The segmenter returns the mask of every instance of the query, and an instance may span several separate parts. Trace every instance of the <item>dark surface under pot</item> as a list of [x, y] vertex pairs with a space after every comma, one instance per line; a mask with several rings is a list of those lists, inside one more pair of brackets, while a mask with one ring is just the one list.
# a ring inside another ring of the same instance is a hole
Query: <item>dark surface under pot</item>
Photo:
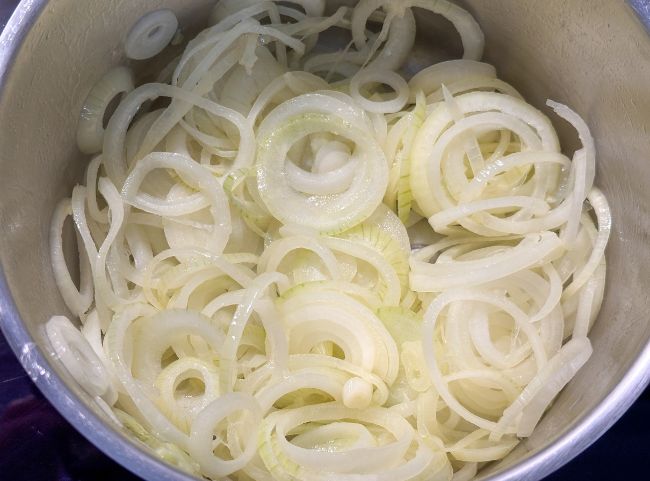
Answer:
[[[140, 479], [109, 459], [71, 427], [43, 397], [27, 375], [0, 333], [0, 479], [16, 481], [101, 481], [105, 480], [136, 481]], [[650, 449], [650, 389], [646, 392], [606, 434], [586, 451], [560, 470], [548, 477], [547, 481], [582, 480], [639, 479], [639, 469], [646, 464]], [[4, 27], [18, 0], [0, 0], [0, 30]], [[638, 8], [650, 8], [650, 2], [638, 0], [632, 2]]]

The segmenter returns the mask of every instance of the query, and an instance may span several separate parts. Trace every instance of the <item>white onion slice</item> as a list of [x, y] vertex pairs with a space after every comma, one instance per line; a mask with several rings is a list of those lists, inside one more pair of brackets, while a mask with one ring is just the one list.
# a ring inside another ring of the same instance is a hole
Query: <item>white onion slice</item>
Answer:
[[166, 9], [162, 9], [147, 13], [143, 16], [134, 24], [129, 33], [125, 42], [125, 49], [127, 57], [136, 60], [142, 60], [150, 58], [161, 52], [171, 41], [177, 32], [178, 26], [178, 20], [173, 11]]
[[[350, 82], [350, 92], [353, 99], [363, 108], [368, 112], [385, 114], [398, 112], [403, 108], [408, 100], [409, 94], [409, 89], [405, 80], [398, 74], [394, 72], [365, 69], [355, 75]], [[361, 87], [372, 82], [389, 85], [394, 90], [396, 97], [393, 99], [376, 101], [366, 98], [361, 92]]]
[[80, 290], [75, 286], [68, 268], [63, 251], [63, 229], [66, 218], [73, 214], [70, 199], [64, 199], [57, 206], [54, 212], [50, 229], [50, 254], [55, 281], [66, 305], [77, 317], [88, 311], [92, 302], [93, 291], [91, 267], [89, 260], [93, 258], [82, 250], [82, 243], [88, 242], [83, 233], [76, 231], [79, 256], [80, 260]]
[[132, 71], [126, 67], [116, 67], [105, 74], [91, 90], [85, 100], [80, 115], [77, 130], [77, 145], [84, 154], [94, 154], [101, 151], [105, 133], [104, 122], [107, 110], [112, 101], [120, 95], [129, 94], [134, 88], [134, 81]]
[[515, 247], [501, 249], [494, 254], [481, 259], [430, 264], [415, 260], [411, 261], [410, 285], [412, 289], [421, 292], [440, 292], [446, 289], [476, 285], [502, 278], [521, 270], [538, 264], [561, 247], [561, 242], [554, 232], [547, 231], [540, 234], [527, 236]]
[[599, 189], [593, 188], [589, 194], [588, 199], [594, 208], [598, 221], [598, 234], [588, 261], [582, 269], [574, 275], [573, 279], [570, 285], [566, 287], [562, 297], [567, 298], [575, 294], [593, 274], [603, 258], [605, 249], [611, 232], [612, 225], [611, 212], [606, 198]]
[[354, 42], [358, 49], [362, 49], [366, 42], [365, 31], [365, 25], [372, 12], [378, 8], [383, 7], [390, 12], [393, 8], [399, 11], [411, 7], [419, 7], [441, 15], [453, 23], [460, 34], [464, 50], [463, 59], [479, 60], [482, 56], [484, 40], [482, 31], [472, 16], [465, 10], [452, 3], [445, 0], [439, 0], [435, 2], [430, 2], [423, 0], [410, 0], [395, 2], [387, 0], [361, 0], [353, 10], [352, 23], [352, 31]]
[[475, 77], [496, 78], [496, 69], [492, 65], [474, 60], [461, 59], [457, 60], [450, 60], [434, 64], [421, 70], [417, 73], [409, 80], [408, 84], [412, 97], [411, 101], [415, 99], [415, 93], [421, 91], [427, 96], [440, 89], [443, 84], [449, 85], [469, 77]]
[[[209, 476], [216, 478], [226, 476], [244, 467], [254, 456], [256, 447], [255, 438], [257, 434], [254, 428], [262, 421], [262, 411], [256, 400], [252, 396], [239, 393], [228, 393], [214, 401], [199, 413], [192, 425], [189, 444], [189, 452], [199, 463], [203, 471]], [[238, 411], [243, 411], [249, 414], [248, 424], [249, 428], [245, 449], [241, 455], [233, 459], [227, 460], [221, 459], [213, 454], [213, 431], [216, 425]]]
[[[383, 153], [365, 125], [363, 114], [354, 107], [330, 95], [320, 94], [305, 94], [283, 104], [266, 117], [258, 132], [259, 142], [257, 178], [258, 189], [266, 206], [273, 215], [284, 223], [303, 224], [325, 232], [337, 232], [360, 222], [370, 215], [380, 203], [387, 181], [387, 167]], [[319, 132], [328, 132], [348, 139], [356, 144], [359, 167], [349, 188], [344, 193], [330, 196], [308, 196], [293, 189], [284, 173], [287, 153], [294, 143], [308, 135]]]
[[175, 170], [184, 174], [186, 178], [191, 179], [196, 187], [206, 196], [210, 204], [210, 213], [214, 220], [210, 235], [211, 242], [210, 251], [216, 254], [222, 254], [232, 229], [229, 209], [226, 197], [222, 187], [204, 168], [181, 155], [168, 153], [153, 153], [141, 160], [124, 183], [122, 195], [127, 202], [140, 209], [154, 214], [174, 216], [175, 205], [166, 201], [156, 200], [151, 196], [138, 191], [147, 174], [153, 170], [162, 168]]
[[574, 377], [576, 372], [586, 363], [592, 352], [591, 344], [587, 338], [577, 338], [569, 341], [562, 348], [537, 375], [523, 391], [514, 403], [505, 410], [494, 431], [494, 436], [497, 437], [504, 432], [511, 422], [515, 420], [519, 413], [523, 413], [517, 431], [518, 436], [525, 437], [529, 436], [546, 408], [562, 388]]
[[69, 319], [64, 316], [54, 316], [45, 324], [45, 330], [54, 351], [70, 374], [83, 390], [93, 397], [99, 397], [112, 406], [117, 399], [117, 393], [112, 385], [110, 376], [103, 363], [97, 356], [89, 344], [77, 328], [73, 326]]

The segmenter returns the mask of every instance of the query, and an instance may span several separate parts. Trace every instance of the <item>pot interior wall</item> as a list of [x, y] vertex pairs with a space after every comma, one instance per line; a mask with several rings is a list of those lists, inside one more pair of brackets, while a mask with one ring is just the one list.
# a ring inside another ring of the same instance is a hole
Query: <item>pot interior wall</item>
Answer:
[[[486, 470], [494, 473], [544, 447], [573, 426], [607, 396], [648, 341], [650, 330], [647, 320], [650, 263], [649, 230], [650, 194], [645, 186], [650, 185], [650, 98], [647, 87], [650, 76], [650, 39], [626, 3], [607, 0], [524, 2], [514, 0], [468, 1], [464, 3], [474, 14], [486, 33], [486, 60], [496, 65], [500, 76], [520, 90], [529, 101], [550, 115], [544, 104], [547, 97], [568, 104], [583, 116], [592, 129], [599, 151], [597, 183], [610, 199], [615, 223], [608, 251], [608, 285], [603, 310], [591, 334], [595, 354], [557, 400], [532, 437], [520, 445], [508, 458]], [[67, 312], [53, 283], [48, 252], [49, 223], [54, 205], [80, 180], [86, 161], [75, 148], [75, 131], [78, 112], [89, 89], [108, 68], [123, 62], [122, 42], [130, 26], [143, 12], [164, 6], [174, 9], [189, 30], [196, 19], [204, 19], [210, 1], [158, 0], [138, 3], [121, 0], [57, 0], [48, 3], [19, 52], [0, 99], [0, 241], [2, 266], [16, 304], [36, 343], [49, 352], [41, 327], [52, 314]], [[415, 64], [459, 56], [459, 40], [446, 22], [418, 12], [420, 25], [437, 24], [439, 34], [421, 35]], [[568, 125], [552, 116], [568, 155], [579, 145], [574, 132]], [[66, 374], [54, 365], [56, 371], [66, 379]]]

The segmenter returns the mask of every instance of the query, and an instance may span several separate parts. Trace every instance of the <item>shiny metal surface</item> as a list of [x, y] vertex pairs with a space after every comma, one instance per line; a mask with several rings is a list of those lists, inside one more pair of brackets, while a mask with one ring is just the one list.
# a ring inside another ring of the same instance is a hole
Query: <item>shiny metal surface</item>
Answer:
[[628, 2], [632, 8], [636, 11], [639, 18], [649, 32], [650, 32], [650, 0], [628, 0]]
[[[583, 115], [592, 128], [599, 152], [598, 182], [611, 200], [615, 225], [608, 253], [608, 285], [604, 307], [592, 333], [595, 355], [561, 395], [533, 435], [503, 461], [487, 467], [478, 477], [491, 480], [537, 480], [572, 459], [612, 425], [650, 382], [649, 305], [650, 273], [650, 193], [647, 188], [650, 183], [650, 98], [646, 93], [650, 70], [650, 40], [632, 9], [626, 3], [607, 0], [524, 2], [518, 0], [464, 1], [487, 33], [486, 59], [496, 65], [500, 74], [541, 109], [547, 97], [567, 103]], [[176, 11], [183, 25], [190, 29], [193, 21], [204, 17], [211, 0], [151, 0], [143, 3], [124, 0], [23, 0], [0, 38], [0, 263], [0, 311], [2, 330], [28, 373], [47, 397], [73, 425], [104, 452], [140, 476], [150, 480], [194, 480], [159, 461], [112, 426], [110, 421], [72, 382], [53, 357], [41, 329], [51, 314], [67, 312], [54, 286], [47, 253], [49, 220], [56, 201], [68, 194], [80, 176], [85, 160], [76, 150], [74, 140], [77, 113], [89, 88], [109, 67], [124, 62], [121, 43], [131, 24], [144, 12], [165, 6]], [[411, 67], [459, 54], [458, 40], [445, 23], [419, 13], [418, 20], [430, 36], [421, 36]], [[554, 118], [567, 151], [576, 145], [575, 136], [567, 126]], [[639, 14], [650, 15], [647, 0], [632, 0]]]

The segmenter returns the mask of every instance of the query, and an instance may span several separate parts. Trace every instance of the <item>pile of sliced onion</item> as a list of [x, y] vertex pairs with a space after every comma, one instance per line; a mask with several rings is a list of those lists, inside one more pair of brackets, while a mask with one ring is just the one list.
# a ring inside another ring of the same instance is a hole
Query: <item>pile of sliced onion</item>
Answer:
[[[107, 73], [89, 93], [79, 123], [78, 141], [81, 151], [98, 155], [89, 162], [84, 182], [55, 208], [50, 235], [53, 276], [77, 327], [64, 316], [54, 316], [45, 326], [53, 351], [83, 390], [156, 455], [186, 471], [214, 479], [384, 481], [471, 479], [483, 463], [503, 458], [533, 430], [554, 399], [593, 352], [587, 336], [604, 297], [606, 248], [612, 222], [607, 200], [595, 186], [595, 144], [583, 120], [567, 106], [548, 101], [550, 108], [576, 128], [583, 147], [569, 157], [563, 153], [548, 115], [527, 104], [513, 87], [498, 79], [495, 68], [482, 62], [483, 34], [470, 13], [448, 2], [364, 0], [326, 16], [324, 0], [250, 1], [221, 0], [210, 17], [210, 24], [150, 83], [134, 87], [132, 71], [121, 66]], [[459, 30], [464, 58], [435, 64], [409, 76], [403, 69], [415, 37], [413, 6], [443, 15]], [[138, 60], [161, 54], [178, 27], [171, 11], [156, 11], [137, 23], [126, 41], [127, 57]], [[349, 38], [347, 47], [336, 53], [317, 48], [319, 35], [333, 28]], [[64, 254], [73, 249], [65, 234], [70, 216], [76, 235], [80, 272], [72, 272]], [[109, 104], [119, 94], [123, 95], [113, 114]]]

